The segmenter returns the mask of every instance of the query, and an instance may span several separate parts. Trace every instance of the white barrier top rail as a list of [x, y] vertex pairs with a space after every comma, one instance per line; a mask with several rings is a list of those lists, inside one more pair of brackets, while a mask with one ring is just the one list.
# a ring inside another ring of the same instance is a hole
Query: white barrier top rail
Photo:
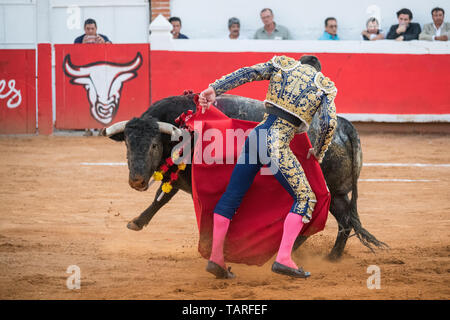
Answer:
[[416, 40], [404, 42], [398, 42], [394, 40], [364, 41], [353, 41], [349, 40], [333, 41], [307, 40], [233, 40], [213, 39], [175, 40], [171, 39], [162, 41], [158, 39], [158, 41], [151, 41], [151, 50], [174, 51], [201, 52], [272, 52], [333, 53], [358, 53], [381, 54], [450, 54], [450, 41], [442, 42], [420, 41]]

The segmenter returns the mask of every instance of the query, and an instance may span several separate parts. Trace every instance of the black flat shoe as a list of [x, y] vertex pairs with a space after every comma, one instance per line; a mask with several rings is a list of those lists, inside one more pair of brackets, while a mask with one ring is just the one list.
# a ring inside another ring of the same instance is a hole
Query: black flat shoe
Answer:
[[233, 274], [231, 271], [231, 267], [228, 268], [228, 270], [226, 270], [219, 265], [212, 261], [208, 261], [207, 268], [206, 266], [206, 271], [207, 271], [215, 275], [216, 277], [216, 279], [230, 279], [235, 278], [234, 272]]
[[305, 271], [300, 267], [297, 269], [291, 268], [275, 261], [272, 266], [272, 271], [276, 273], [286, 275], [297, 278], [307, 278], [311, 275], [310, 272]]

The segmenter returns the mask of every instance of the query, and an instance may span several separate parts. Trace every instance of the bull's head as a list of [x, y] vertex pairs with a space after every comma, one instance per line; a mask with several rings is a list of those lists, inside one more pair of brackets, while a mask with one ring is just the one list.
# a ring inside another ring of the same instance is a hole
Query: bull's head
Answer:
[[66, 56], [63, 63], [63, 69], [66, 75], [73, 78], [69, 81], [73, 84], [84, 85], [87, 92], [88, 99], [90, 104], [90, 111], [92, 116], [98, 121], [103, 124], [109, 124], [112, 120], [118, 110], [122, 87], [124, 82], [132, 79], [137, 76], [137, 71], [140, 67], [142, 63], [142, 56], [139, 51], [135, 58], [131, 62], [123, 64], [107, 62], [97, 62], [82, 66], [77, 66], [73, 65], [69, 55]]
[[122, 121], [102, 130], [101, 135], [109, 137], [114, 140], [119, 141], [125, 141], [127, 149], [127, 158], [129, 170], [129, 183], [131, 187], [139, 191], [144, 191], [148, 189], [150, 178], [161, 162], [166, 153], [170, 152], [169, 148], [164, 149], [164, 145], [168, 145], [171, 140], [178, 140], [182, 133], [180, 129], [171, 124], [163, 122], [159, 122], [156, 118], [150, 117], [145, 119], [141, 118], [134, 118], [128, 121]]

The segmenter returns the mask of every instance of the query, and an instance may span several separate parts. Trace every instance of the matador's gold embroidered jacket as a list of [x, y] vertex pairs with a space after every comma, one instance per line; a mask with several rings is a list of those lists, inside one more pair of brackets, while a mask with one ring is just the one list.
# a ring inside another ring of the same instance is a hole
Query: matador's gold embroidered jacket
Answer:
[[266, 97], [265, 102], [282, 109], [300, 119], [303, 124], [301, 129], [307, 130], [312, 120], [314, 115], [320, 108], [319, 121], [320, 131], [314, 146], [320, 163], [321, 162], [330, 143], [337, 124], [336, 112], [334, 102], [337, 92], [334, 83], [320, 72], [318, 72], [310, 65], [302, 64], [298, 61], [292, 58], [284, 56], [274, 56], [272, 59], [266, 62], [243, 68], [222, 77], [210, 85], [218, 95], [237, 87], [245, 83], [260, 80], [270, 80], [268, 91]]

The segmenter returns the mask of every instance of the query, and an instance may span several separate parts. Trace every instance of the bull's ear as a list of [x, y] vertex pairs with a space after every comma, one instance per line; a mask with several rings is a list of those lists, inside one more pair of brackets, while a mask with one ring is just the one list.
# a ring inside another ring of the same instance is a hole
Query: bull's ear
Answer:
[[115, 141], [123, 141], [125, 140], [124, 135], [124, 133], [122, 132], [118, 133], [117, 133], [110, 136], [109, 138]]

